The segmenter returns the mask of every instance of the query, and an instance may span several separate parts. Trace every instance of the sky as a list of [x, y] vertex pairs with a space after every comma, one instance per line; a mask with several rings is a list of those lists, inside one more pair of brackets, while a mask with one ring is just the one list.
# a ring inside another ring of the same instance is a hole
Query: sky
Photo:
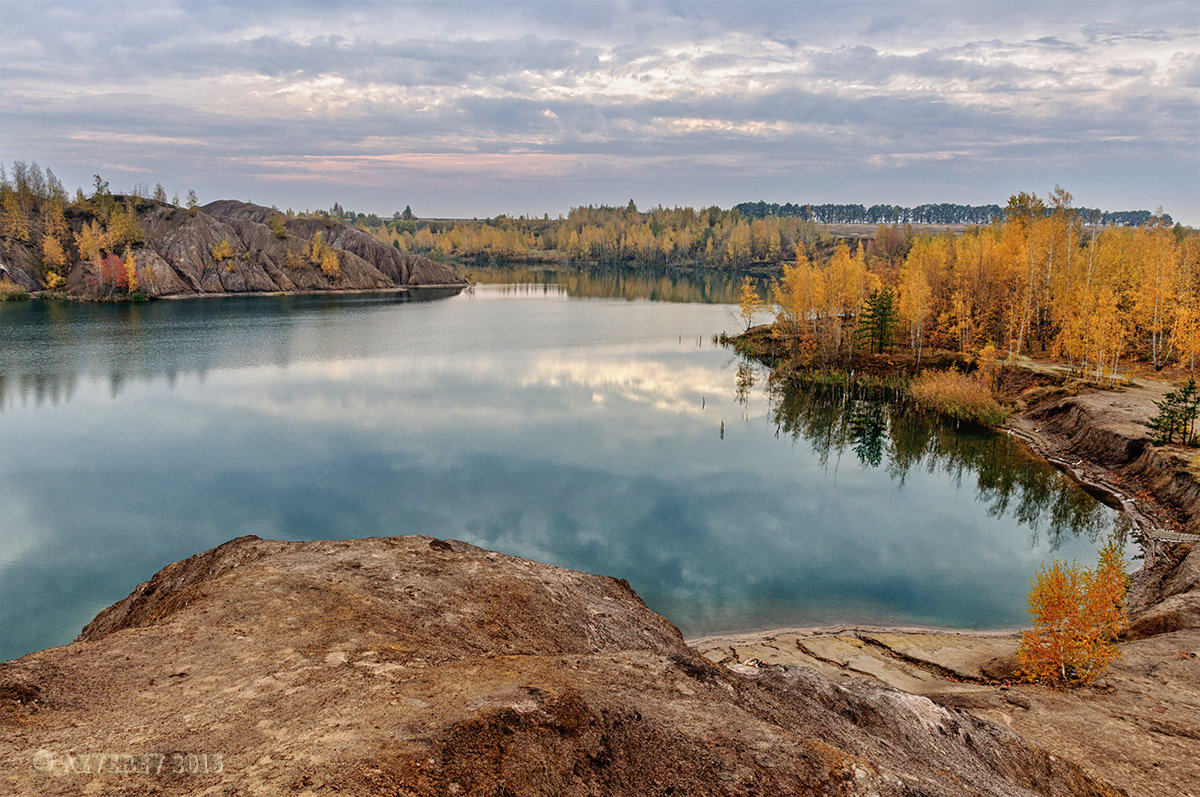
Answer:
[[201, 202], [231, 197], [295, 210], [333, 205], [387, 215], [408, 205], [423, 218], [559, 213], [586, 204], [729, 206], [745, 201], [914, 205], [928, 202], [1002, 203], [1019, 190], [1044, 194], [1061, 184], [1079, 205], [1114, 210], [1162, 208], [1178, 221], [1200, 226], [1200, 2], [684, 2], [337, 3], [213, 2], [42, 2], [5, 0], [0, 9], [0, 162], [37, 161], [74, 189], [100, 173], [116, 192], [161, 182], [170, 194], [196, 190]]

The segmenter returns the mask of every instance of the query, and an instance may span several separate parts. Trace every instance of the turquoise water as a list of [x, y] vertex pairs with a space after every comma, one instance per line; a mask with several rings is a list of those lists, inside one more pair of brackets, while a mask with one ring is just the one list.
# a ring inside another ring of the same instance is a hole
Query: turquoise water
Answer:
[[544, 274], [535, 285], [480, 285], [466, 292], [191, 300], [127, 306], [27, 302], [0, 308], [0, 659], [70, 641], [88, 620], [165, 565], [240, 535], [303, 540], [423, 533], [629, 580], [646, 602], [690, 634], [799, 624], [862, 621], [989, 628], [1022, 625], [1028, 578], [1049, 555], [1090, 561], [1112, 513], [1005, 437], [929, 425], [901, 406], [835, 390], [772, 395], [759, 371], [747, 367], [711, 337], [739, 325], [731, 305], [576, 296]]

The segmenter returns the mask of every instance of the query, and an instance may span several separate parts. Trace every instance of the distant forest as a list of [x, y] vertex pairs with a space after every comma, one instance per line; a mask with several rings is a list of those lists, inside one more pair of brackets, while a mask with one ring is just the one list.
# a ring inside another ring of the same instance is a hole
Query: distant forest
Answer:
[[[749, 218], [796, 217], [817, 223], [971, 225], [987, 225], [1004, 218], [1005, 208], [996, 204], [972, 206], [953, 203], [923, 204], [911, 208], [897, 205], [877, 204], [868, 207], [860, 204], [782, 204], [760, 201], [737, 204], [734, 209]], [[1148, 210], [1108, 211], [1083, 207], [1074, 210], [1086, 223], [1103, 226], [1123, 226], [1136, 227], [1147, 223], [1155, 216]], [[1168, 224], [1173, 221], [1165, 213], [1163, 217]]]
[[[862, 342], [863, 332], [891, 327], [918, 358], [925, 347], [971, 354], [991, 349], [1059, 354], [1098, 379], [1117, 374], [1121, 358], [1137, 357], [1159, 369], [1172, 364], [1193, 372], [1200, 361], [1200, 233], [1160, 215], [1100, 225], [1059, 186], [1043, 199], [1024, 191], [1015, 195], [984, 224], [967, 224], [964, 231], [929, 230], [897, 222], [887, 223], [860, 206], [841, 221], [874, 223], [859, 235], [829, 230], [832, 221], [788, 214], [754, 217], [742, 209], [657, 207], [642, 212], [631, 199], [626, 206], [577, 207], [557, 218], [500, 216], [482, 220], [424, 220], [407, 208], [388, 219], [346, 210], [336, 203], [329, 211], [279, 212], [272, 227], [281, 238], [288, 218], [307, 216], [345, 220], [392, 247], [476, 267], [497, 262], [708, 268], [774, 277], [769, 294], [780, 339], [818, 360], [834, 360]], [[111, 284], [134, 291], [133, 253], [144, 244], [138, 202], [169, 203], [162, 185], [137, 187], [127, 196], [114, 195], [98, 174], [90, 197], [78, 188], [73, 199], [51, 170], [17, 161], [9, 173], [0, 168], [0, 253], [21, 250], [46, 289], [60, 288], [81, 260], [112, 267]], [[337, 257], [316, 234], [305, 257], [327, 272], [337, 270]], [[218, 260], [229, 257], [230, 243], [223, 240], [211, 253]], [[0, 298], [20, 287], [0, 278]], [[199, 211], [196, 195], [189, 191], [186, 208]], [[940, 218], [941, 223], [964, 223], [961, 215]], [[886, 349], [886, 335], [877, 334], [875, 349]]]

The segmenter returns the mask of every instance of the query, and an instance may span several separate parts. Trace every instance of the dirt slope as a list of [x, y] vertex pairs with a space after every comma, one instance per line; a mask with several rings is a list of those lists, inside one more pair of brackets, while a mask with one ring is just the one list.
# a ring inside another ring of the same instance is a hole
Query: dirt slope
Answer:
[[591, 795], [727, 794], [938, 795], [1118, 794], [1068, 762], [1030, 745], [1002, 727], [866, 679], [837, 683], [808, 668], [756, 668], [741, 674], [711, 663], [686, 646], [674, 625], [648, 610], [625, 583], [424, 537], [327, 542], [275, 542], [246, 537], [168, 567], [91, 623], [74, 643], [0, 665], [0, 793], [33, 794], [261, 794], [265, 793]]

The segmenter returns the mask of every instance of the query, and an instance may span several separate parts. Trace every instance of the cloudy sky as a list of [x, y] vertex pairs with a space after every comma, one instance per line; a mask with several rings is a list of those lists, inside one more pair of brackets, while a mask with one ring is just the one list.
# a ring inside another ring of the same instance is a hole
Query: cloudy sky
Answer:
[[118, 190], [161, 181], [171, 193], [196, 189], [202, 201], [231, 197], [301, 209], [341, 205], [387, 214], [409, 203], [421, 217], [561, 212], [587, 203], [730, 205], [747, 200], [916, 204], [925, 202], [1004, 203], [1011, 193], [1066, 187], [1080, 204], [1114, 210], [1162, 207], [1180, 221], [1200, 225], [1200, 5], [1196, 2], [1081, 2], [495, 3], [41, 2], [6, 0], [0, 8], [0, 159], [38, 161], [75, 188], [98, 171]]

